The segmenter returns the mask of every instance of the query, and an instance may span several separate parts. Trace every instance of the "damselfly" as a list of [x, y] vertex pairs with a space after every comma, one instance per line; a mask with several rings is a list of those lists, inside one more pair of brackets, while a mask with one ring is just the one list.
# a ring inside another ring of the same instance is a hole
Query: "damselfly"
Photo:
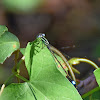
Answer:
[[[52, 46], [49, 44], [48, 40], [45, 38], [45, 34], [40, 33], [37, 38], [41, 38], [42, 41], [43, 41], [43, 43], [45, 44], [53, 56], [56, 62], [58, 62], [60, 66], [62, 67], [63, 70], [63, 69], [67, 76], [66, 77], [71, 81], [71, 83], [75, 86], [76, 85], [76, 79], [75, 79], [75, 76], [67, 60], [59, 50], [57, 50], [55, 47]], [[71, 75], [72, 76], [73, 80], [70, 77], [68, 77], [69, 75], [68, 75], [68, 72], [64, 69], [63, 65], [60, 62], [57, 58], [54, 53], [56, 53], [57, 55], [60, 56], [68, 68]], [[73, 81], [73, 80], [75, 80]]]

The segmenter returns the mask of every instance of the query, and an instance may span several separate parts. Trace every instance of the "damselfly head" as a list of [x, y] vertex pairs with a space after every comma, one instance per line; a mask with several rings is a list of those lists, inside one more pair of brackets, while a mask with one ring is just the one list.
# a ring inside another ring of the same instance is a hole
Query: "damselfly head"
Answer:
[[43, 33], [39, 33], [39, 36], [38, 34], [37, 38], [41, 38], [45, 45], [49, 45], [49, 43], [47, 39], [45, 38], [45, 34]]
[[40, 38], [45, 37], [45, 34], [44, 33], [38, 33], [40, 34], [36, 37], [38, 38], [42, 37]]

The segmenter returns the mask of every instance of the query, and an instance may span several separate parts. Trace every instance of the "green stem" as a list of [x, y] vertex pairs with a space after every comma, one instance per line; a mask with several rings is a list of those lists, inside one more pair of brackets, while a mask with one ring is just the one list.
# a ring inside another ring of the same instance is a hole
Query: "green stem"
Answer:
[[9, 77], [8, 78], [4, 83], [1, 88], [0, 92], [0, 96], [1, 95], [5, 87], [9, 80], [10, 80], [16, 75], [13, 74]]
[[30, 81], [28, 80], [22, 76], [21, 76], [17, 74], [15, 74], [15, 76], [22, 80], [26, 82]]
[[[15, 56], [14, 62], [15, 60], [15, 65], [12, 69], [12, 72], [16, 72], [16, 69], [18, 72], [17, 72], [19, 75], [19, 71], [17, 70], [16, 66], [17, 68], [17, 62], [18, 64], [17, 60], [19, 56], [19, 50], [18, 50], [14, 52]], [[20, 82], [20, 79], [17, 78], [18, 82]]]
[[3, 84], [0, 91], [0, 97], [5, 87], [5, 84]]
[[[17, 76], [21, 76], [19, 74], [20, 73], [20, 66], [22, 62], [24, 61], [25, 57], [23, 56], [20, 61], [16, 64], [16, 72], [14, 68], [12, 71], [14, 74], [17, 77], [18, 83], [20, 83], [20, 78], [18, 77]], [[15, 67], [14, 67], [15, 68]]]
[[83, 99], [92, 94], [95, 92], [100, 90], [100, 87], [97, 87], [95, 88], [87, 93], [86, 93], [83, 95], [82, 96]]
[[[18, 65], [17, 64], [17, 60], [19, 56], [19, 50], [15, 51], [15, 65]], [[15, 66], [15, 67], [16, 67], [17, 66]]]
[[8, 78], [4, 83], [6, 85], [10, 79], [11, 80], [15, 75], [13, 74], [9, 77]]
[[92, 61], [84, 58], [76, 58], [78, 61], [83, 62], [89, 63], [91, 65], [96, 69], [100, 68]]
[[[21, 63], [25, 60], [23, 59], [22, 59], [17, 63], [16, 67], [17, 73], [20, 73], [20, 67]], [[23, 58], [23, 57], [22, 56], [22, 58]]]
[[18, 62], [16, 66], [17, 72], [14, 72], [16, 77], [26, 82], [30, 81], [28, 80], [22, 76], [19, 75], [19, 71], [21, 71], [19, 69], [22, 62], [24, 61], [25, 57], [24, 55], [19, 62]]
[[71, 65], [70, 65], [74, 73], [80, 74], [80, 72], [75, 68]]
[[71, 67], [70, 66], [67, 60], [63, 54], [58, 50], [54, 47], [50, 45], [49, 44], [50, 50], [51, 50], [61, 57], [64, 62], [68, 68], [73, 80], [76, 82], [76, 79]]

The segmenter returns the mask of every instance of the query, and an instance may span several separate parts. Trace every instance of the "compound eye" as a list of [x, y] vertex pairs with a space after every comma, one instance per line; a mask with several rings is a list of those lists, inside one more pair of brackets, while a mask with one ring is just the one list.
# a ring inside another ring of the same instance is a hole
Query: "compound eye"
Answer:
[[37, 38], [44, 37], [45, 37], [45, 34], [41, 33], [39, 33], [39, 36], [38, 34]]
[[45, 38], [45, 34], [41, 34], [43, 38], [44, 36]]

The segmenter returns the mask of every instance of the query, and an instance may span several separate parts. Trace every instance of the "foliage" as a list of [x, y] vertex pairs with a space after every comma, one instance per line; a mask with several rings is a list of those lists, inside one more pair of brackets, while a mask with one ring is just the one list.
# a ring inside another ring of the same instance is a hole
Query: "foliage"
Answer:
[[[36, 38], [36, 40], [28, 43], [26, 48], [20, 48], [20, 44], [18, 39], [16, 36], [9, 32], [8, 31], [7, 27], [3, 26], [0, 26], [0, 63], [3, 63], [7, 58], [8, 57], [12, 55], [10, 54], [15, 54], [15, 65], [13, 68], [12, 74], [5, 82], [3, 86], [13, 77], [16, 76], [18, 79], [19, 83], [12, 83], [5, 87], [3, 91], [2, 87], [1, 86], [0, 96], [0, 100], [43, 100], [82, 100], [82, 99], [77, 90], [67, 78], [65, 77], [66, 75], [63, 68], [62, 69], [61, 64], [59, 68], [59, 64], [52, 54], [52, 53], [45, 44], [40, 38]], [[99, 85], [100, 87], [100, 70], [97, 65], [93, 62], [87, 59], [83, 58], [73, 58], [68, 61], [69, 65], [71, 65], [71, 68], [73, 68], [73, 65], [78, 64], [81, 62], [85, 62], [90, 64], [94, 66], [96, 69], [94, 72], [97, 82]], [[91, 91], [82, 96], [82, 97], [86, 99], [83, 100], [95, 100], [98, 98], [94, 98], [94, 95], [98, 96], [100, 88], [98, 86], [98, 88]], [[24, 62], [25, 60], [25, 65], [29, 75], [29, 80], [28, 80], [22, 76], [20, 76], [20, 66], [23, 60]], [[64, 62], [62, 57], [57, 55], [58, 54], [54, 54], [59, 61], [63, 64]], [[18, 61], [19, 50], [23, 55], [23, 57]], [[64, 65], [66, 72], [68, 71], [68, 68]], [[21, 79], [25, 82], [24, 83], [20, 83], [20, 79]], [[90, 97], [91, 93], [93, 95]], [[77, 71], [75, 68], [74, 71]]]
[[[2, 47], [0, 45], [0, 50], [3, 49], [0, 52], [1, 53], [3, 53], [3, 54], [0, 58], [1, 63], [3, 63], [5, 59], [9, 56], [14, 52], [17, 50], [21, 50], [22, 53], [25, 54], [25, 64], [28, 71], [29, 76], [29, 80], [28, 80], [21, 76], [17, 72], [13, 72], [14, 75], [21, 79], [25, 81], [24, 83], [13, 83], [4, 88], [4, 89], [0, 97], [0, 100], [15, 100], [16, 98], [19, 100], [46, 100], [44, 99], [51, 100], [70, 100], [68, 99], [75, 100], [81, 100], [81, 97], [76, 89], [61, 73], [57, 68], [56, 62], [55, 61], [51, 53], [47, 47], [45, 46], [47, 45], [43, 45], [43, 42], [38, 39], [32, 42], [29, 42], [26, 48], [27, 49], [20, 49], [19, 44], [20, 44], [17, 37], [11, 33], [7, 31], [0, 37], [0, 42], [2, 39]], [[19, 64], [21, 63], [16, 64], [18, 65], [13, 66], [19, 68]], [[6, 53], [4, 54], [4, 48]], [[6, 47], [5, 45], [6, 43]]]
[[3, 0], [2, 3], [5, 7], [6, 9], [15, 13], [16, 11], [16, 13], [23, 12], [28, 12], [36, 10], [36, 8], [38, 8], [43, 1], [41, 0]]
[[[91, 95], [84, 97], [84, 100], [100, 100], [100, 88], [98, 87], [96, 88], [91, 91], [92, 93], [89, 94]], [[94, 91], [95, 91], [95, 92], [94, 93]]]
[[19, 49], [20, 46], [18, 38], [14, 35], [12, 33], [8, 32], [7, 28], [3, 26], [1, 26], [0, 29], [1, 29], [0, 32], [0, 55], [1, 55], [0, 59], [0, 63], [3, 63], [7, 57], [11, 56], [12, 53], [18, 49]]
[[98, 70], [97, 68], [94, 72], [95, 77], [96, 77], [97, 82], [100, 88], [100, 67]]

